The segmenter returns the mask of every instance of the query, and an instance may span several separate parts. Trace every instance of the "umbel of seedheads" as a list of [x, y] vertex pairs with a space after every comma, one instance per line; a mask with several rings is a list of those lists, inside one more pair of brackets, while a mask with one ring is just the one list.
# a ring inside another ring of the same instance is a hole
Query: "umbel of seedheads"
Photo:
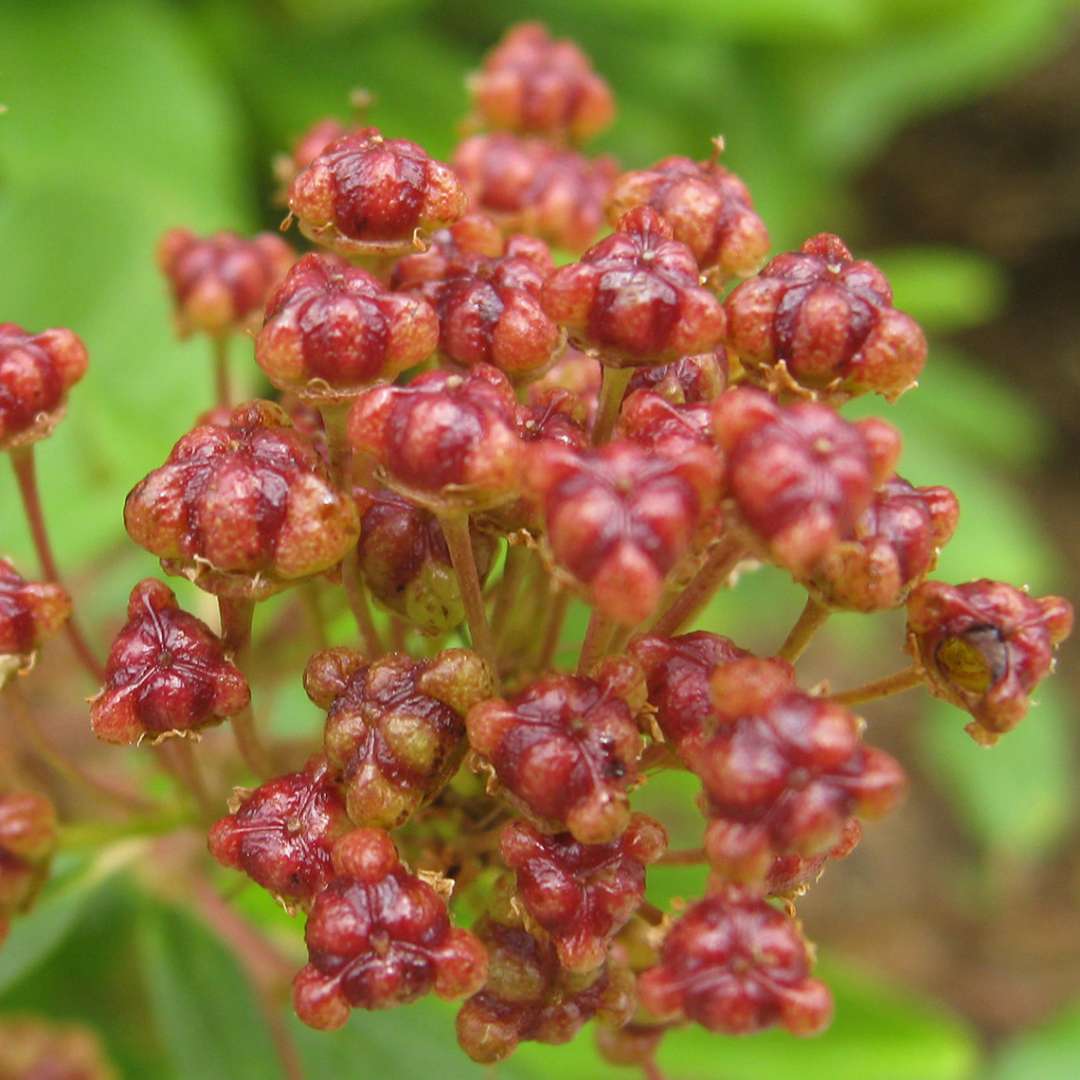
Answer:
[[[957, 524], [958, 500], [946, 487], [915, 487], [899, 475], [900, 435], [885, 419], [845, 420], [842, 405], [866, 393], [892, 401], [915, 386], [928, 349], [919, 325], [894, 306], [887, 278], [829, 233], [775, 257], [746, 185], [722, 164], [722, 142], [630, 172], [581, 148], [614, 118], [613, 94], [576, 46], [531, 23], [511, 29], [468, 82], [473, 112], [450, 164], [357, 118], [318, 121], [275, 166], [293, 237], [312, 244], [302, 256], [277, 235], [167, 233], [157, 253], [181, 333], [210, 341], [216, 401], [127, 495], [123, 520], [130, 538], [217, 601], [216, 627], [185, 610], [160, 578], [134, 584], [124, 624], [108, 649], [78, 628], [51, 554], [33, 464], [88, 363], [75, 332], [0, 326], [0, 443], [14, 466], [42, 573], [0, 562], [0, 674], [19, 736], [66, 783], [87, 784], [138, 827], [165, 811], [127, 777], [94, 774], [45, 739], [21, 688], [45, 639], [64, 628], [97, 686], [88, 717], [98, 739], [151, 752], [176, 783], [177, 830], [208, 833], [210, 857], [261, 885], [306, 925], [307, 964], [290, 969], [293, 1007], [306, 1024], [330, 1031], [355, 1009], [390, 1009], [430, 993], [459, 1002], [457, 1040], [476, 1062], [502, 1061], [523, 1041], [566, 1042], [591, 1020], [604, 1057], [656, 1076], [664, 1034], [687, 1023], [735, 1036], [779, 1025], [800, 1037], [822, 1031], [833, 1009], [796, 911], [798, 898], [904, 796], [902, 765], [867, 739], [853, 705], [920, 686], [966, 713], [972, 738], [989, 747], [1017, 725], [1072, 623], [1069, 603], [994, 581], [927, 580]], [[835, 611], [880, 612], [907, 610], [906, 660], [891, 677], [851, 689], [802, 683], [796, 664], [815, 632]], [[61, 836], [51, 802], [26, 786], [10, 746], [0, 804], [0, 927], [30, 908]], [[806, 589], [806, 609], [772, 655], [758, 656], [696, 623], [712, 597], [768, 562]], [[281, 633], [307, 651], [291, 672], [326, 718], [305, 740], [272, 739], [260, 714], [260, 679], [276, 666]], [[223, 900], [204, 853], [188, 855], [196, 902], [239, 953], [272, 1015], [288, 957], [267, 975], [256, 933]], [[701, 846], [671, 852], [663, 823], [633, 809], [636, 791], [668, 768], [700, 779]], [[664, 911], [647, 899], [650, 865], [707, 863], [706, 893]], [[294, 598], [285, 620], [252, 637], [254, 609], [285, 590]], [[253, 371], [230, 368], [254, 338], [254, 358], [272, 392], [244, 400]], [[346, 605], [356, 618], [355, 641], [329, 645], [325, 621]], [[572, 597], [592, 611], [581, 642], [563, 631]], [[229, 724], [240, 756], [200, 733]], [[297, 1070], [286, 1036], [276, 1027], [285, 1065]]]

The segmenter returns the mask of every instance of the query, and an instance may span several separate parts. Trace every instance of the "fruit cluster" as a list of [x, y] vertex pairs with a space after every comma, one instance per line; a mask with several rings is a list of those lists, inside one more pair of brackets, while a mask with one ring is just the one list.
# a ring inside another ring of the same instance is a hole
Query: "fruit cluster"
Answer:
[[[671, 157], [630, 173], [579, 148], [614, 118], [612, 93], [579, 49], [531, 23], [511, 30], [471, 80], [470, 132], [448, 165], [373, 127], [320, 120], [278, 164], [290, 218], [317, 248], [297, 258], [279, 237], [168, 233], [159, 251], [181, 334], [202, 333], [215, 345], [218, 401], [128, 495], [123, 517], [130, 538], [218, 603], [218, 629], [182, 609], [171, 589], [153, 578], [136, 584], [90, 708], [92, 731], [105, 742], [153, 745], [198, 802], [212, 856], [306, 916], [307, 962], [292, 983], [296, 1013], [313, 1028], [339, 1028], [353, 1008], [388, 1009], [430, 993], [460, 1001], [458, 1041], [477, 1062], [501, 1061], [522, 1041], [565, 1042], [593, 1018], [608, 1059], [649, 1069], [665, 1033], [687, 1022], [735, 1035], [780, 1025], [799, 1036], [821, 1031], [832, 1011], [793, 902], [903, 796], [907, 780], [896, 759], [867, 743], [852, 704], [920, 685], [971, 714], [970, 734], [989, 744], [1017, 725], [1072, 623], [1068, 602], [984, 580], [955, 585], [926, 580], [958, 522], [957, 498], [945, 487], [914, 487], [896, 473], [901, 437], [882, 419], [848, 420], [838, 410], [851, 397], [876, 392], [889, 402], [914, 385], [927, 355], [922, 330], [894, 306], [884, 274], [826, 233], [765, 263], [770, 241], [745, 184], [718, 161]], [[0, 325], [0, 445], [12, 451], [36, 537], [44, 538], [29, 451], [58, 421], [87, 356], [72, 331], [29, 332]], [[907, 608], [910, 666], [889, 679], [841, 693], [800, 684], [794, 662], [830, 612]], [[255, 606], [285, 592], [279, 611], [313, 611], [323, 639], [307, 652], [302, 685], [326, 721], [303, 747], [271, 739], [259, 707], [261, 638], [251, 636]], [[714, 593], [766, 562], [806, 589], [806, 610], [774, 656], [755, 656], [720, 634], [689, 629]], [[13, 681], [72, 611], [43, 542], [44, 583], [30, 583], [0, 560], [0, 680]], [[56, 838], [52, 809], [33, 794], [0, 794], [0, 927], [31, 903]], [[665, 825], [632, 809], [636, 790], [663, 769], [687, 770], [700, 781], [701, 849], [668, 853]], [[708, 866], [706, 895], [668, 913], [648, 902], [648, 867], [666, 861]], [[276, 400], [232, 401], [225, 342], [248, 332]], [[206, 729], [230, 723], [244, 762], [199, 779], [195, 746]], [[337, 605], [355, 615], [359, 641], [330, 646], [319, 616]], [[575, 603], [590, 610], [580, 644], [566, 630]], [[257, 782], [225, 796], [224, 782], [246, 769]], [[469, 930], [454, 925], [462, 910], [480, 912]]]

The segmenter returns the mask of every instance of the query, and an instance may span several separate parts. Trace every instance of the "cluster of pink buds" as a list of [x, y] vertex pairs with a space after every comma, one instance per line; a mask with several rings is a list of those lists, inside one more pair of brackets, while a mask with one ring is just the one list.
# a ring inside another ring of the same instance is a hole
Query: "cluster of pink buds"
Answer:
[[[657, 1076], [654, 1058], [668, 1032], [689, 1024], [740, 1036], [778, 1025], [801, 1037], [821, 1031], [833, 1011], [794, 905], [829, 865], [854, 852], [866, 822], [895, 810], [907, 786], [900, 762], [869, 744], [854, 705], [919, 685], [971, 715], [970, 734], [989, 745], [1019, 724], [1073, 622], [1070, 604], [983, 579], [956, 586], [928, 579], [959, 521], [956, 496], [897, 476], [901, 437], [884, 419], [847, 420], [839, 411], [850, 397], [875, 391], [889, 402], [914, 384], [927, 354], [921, 329], [895, 307], [885, 275], [827, 233], [767, 262], [769, 236], [744, 182], [717, 162], [671, 157], [630, 173], [579, 148], [614, 119], [612, 92], [576, 46], [531, 23], [512, 29], [470, 81], [470, 131], [445, 165], [416, 144], [368, 126], [321, 120], [279, 165], [291, 215], [316, 249], [298, 257], [276, 236], [166, 234], [158, 253], [181, 333], [253, 342], [269, 399], [233, 402], [219, 347], [218, 402], [149, 474], [133, 469], [123, 520], [131, 539], [184, 581], [183, 605], [160, 579], [137, 582], [103, 666], [76, 628], [46, 540], [30, 451], [57, 423], [88, 358], [73, 332], [0, 325], [0, 449], [10, 451], [44, 573], [38, 583], [0, 558], [0, 689], [14, 701], [42, 643], [64, 626], [97, 684], [89, 724], [100, 741], [152, 750], [180, 791], [182, 821], [208, 829], [210, 855], [305, 919], [308, 961], [292, 982], [296, 1014], [314, 1029], [339, 1029], [353, 1010], [401, 1007], [429, 993], [458, 1002], [457, 1039], [477, 1063], [503, 1061], [522, 1041], [565, 1042], [594, 1020], [603, 1056]], [[908, 667], [851, 690], [807, 682], [796, 661], [832, 611], [876, 612], [906, 607]], [[806, 609], [774, 652], [757, 655], [695, 622], [716, 593], [766, 563], [806, 591]], [[50, 802], [0, 788], [0, 936], [41, 887], [58, 832]], [[690, 772], [699, 786], [697, 847], [669, 852], [665, 823], [639, 812], [638, 790], [665, 768]], [[289, 678], [325, 715], [286, 741], [268, 722], [266, 699]], [[667, 863], [703, 867], [703, 894], [659, 908], [649, 869]]]

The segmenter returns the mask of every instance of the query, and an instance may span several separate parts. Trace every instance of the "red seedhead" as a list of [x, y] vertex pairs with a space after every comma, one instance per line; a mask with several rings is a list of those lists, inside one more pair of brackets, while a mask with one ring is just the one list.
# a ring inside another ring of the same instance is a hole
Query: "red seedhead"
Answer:
[[490, 365], [478, 365], [464, 374], [440, 370], [423, 374], [404, 387], [378, 386], [359, 395], [349, 415], [348, 436], [353, 448], [374, 458], [385, 472], [388, 485], [433, 512], [475, 511], [511, 500], [519, 488], [523, 448], [514, 426], [515, 398], [506, 376]]
[[685, 157], [673, 156], [663, 159], [648, 169], [625, 173], [617, 180], [610, 193], [607, 205], [608, 220], [614, 225], [628, 211], [639, 206], [649, 206], [663, 216], [672, 228], [675, 239], [689, 247], [702, 270], [721, 283], [732, 277], [747, 277], [758, 269], [768, 252], [770, 244], [767, 228], [754, 209], [749, 190], [740, 178], [713, 160], [699, 163]]
[[[360, 569], [374, 598], [429, 636], [448, 632], [461, 624], [465, 617], [459, 586], [442, 530], [436, 517], [403, 497], [385, 489], [374, 491], [356, 487], [352, 493], [360, 514], [361, 536], [357, 548]], [[486, 579], [495, 556], [495, 542], [489, 535], [473, 529], [470, 537], [481, 583]]]
[[850, 424], [825, 405], [810, 403], [781, 407], [761, 391], [738, 387], [720, 396], [713, 405], [714, 435], [727, 455], [728, 490], [741, 518], [761, 552], [799, 577], [808, 576], [840, 541], [850, 537], [860, 516], [871, 505], [874, 489], [891, 475], [900, 449], [899, 434], [889, 425], [873, 418]]
[[706, 836], [706, 852], [713, 867], [725, 880], [761, 886], [777, 856], [795, 854], [807, 858], [826, 853], [840, 842], [851, 816], [878, 818], [896, 806], [907, 787], [903, 771], [891, 756], [861, 743], [859, 719], [842, 706], [804, 693], [794, 685], [791, 667], [783, 661], [745, 658], [721, 666], [711, 675], [715, 713], [702, 732], [685, 737], [679, 745], [680, 755], [702, 779], [707, 809], [713, 817]]
[[620, 836], [630, 820], [628, 790], [637, 780], [636, 765], [642, 745], [634, 715], [645, 701], [637, 666], [623, 659], [606, 661], [594, 678], [552, 674], [541, 678], [507, 700], [495, 699], [474, 706], [467, 717], [468, 741], [517, 806], [541, 827], [554, 831], [566, 829], [582, 844], [605, 844]]
[[[548, 401], [553, 392], [560, 391], [568, 393], [577, 400], [583, 410], [581, 417], [583, 428], [590, 429], [597, 410], [602, 382], [602, 368], [597, 360], [569, 346], [565, 352], [545, 374], [527, 386], [526, 391], [528, 404], [541, 406]], [[638, 369], [645, 372], [651, 369]]]
[[47, 877], [52, 856], [57, 844], [57, 823], [55, 810], [47, 798], [28, 791], [8, 791], [0, 795], [0, 945], [5, 938], [11, 918], [28, 910]]
[[174, 593], [160, 581], [148, 578], [134, 587], [128, 603], [128, 620], [113, 642], [106, 667], [106, 684], [91, 703], [91, 723], [95, 736], [110, 743], [131, 744], [148, 737], [155, 742], [170, 736], [188, 735], [240, 712], [250, 703], [250, 691], [242, 672], [226, 658], [221, 640], [199, 619], [179, 609]]
[[713, 713], [711, 678], [715, 671], [734, 660], [751, 655], [724, 636], [702, 631], [674, 637], [642, 636], [633, 640], [628, 649], [629, 655], [640, 665], [646, 676], [649, 703], [655, 710], [655, 718], [666, 739], [677, 747], [685, 737], [708, 731]]
[[408, 872], [400, 863], [392, 839], [380, 829], [355, 829], [337, 842], [333, 852], [334, 880], [317, 896], [305, 929], [310, 962], [297, 974], [293, 984], [293, 1004], [300, 1019], [311, 1027], [331, 1031], [347, 1022], [350, 1007], [378, 1009], [407, 1004], [432, 991], [446, 1000], [474, 994], [484, 983], [488, 969], [484, 947], [470, 932], [452, 928], [444, 901], [431, 885]]
[[1058, 596], [1035, 598], [1008, 584], [982, 579], [955, 586], [936, 581], [926, 582], [914, 590], [907, 602], [909, 647], [925, 673], [931, 693], [970, 713], [974, 720], [965, 728], [977, 742], [988, 746], [1017, 725], [1027, 713], [1030, 695], [1038, 683], [1053, 670], [1054, 649], [1072, 633], [1073, 609], [1069, 602]]
[[506, 232], [523, 232], [540, 237], [554, 247], [576, 252], [587, 248], [604, 222], [603, 206], [619, 168], [614, 160], [607, 156], [590, 159], [575, 151], [561, 149], [543, 140], [498, 133], [467, 138], [456, 149], [452, 164], [469, 196], [471, 207], [492, 216]]
[[208, 591], [221, 595], [259, 599], [334, 566], [355, 543], [359, 528], [353, 501], [335, 490], [326, 467], [316, 450], [293, 428], [286, 412], [271, 402], [257, 401], [234, 408], [227, 426], [209, 425], [196, 428], [176, 443], [165, 464], [142, 480], [127, 497], [124, 523], [133, 540], [161, 559], [167, 572], [183, 574]]
[[660, 600], [666, 576], [690, 545], [698, 528], [715, 502], [722, 468], [713, 448], [679, 441], [671, 453], [662, 446], [651, 452], [623, 439], [586, 454], [549, 440], [535, 444], [527, 460], [526, 483], [530, 495], [542, 509], [553, 559], [587, 591], [590, 599], [604, 614], [626, 626], [636, 626], [654, 612]]
[[10, 560], [0, 557], [0, 687], [11, 672], [29, 667], [36, 651], [45, 640], [57, 632], [72, 614], [72, 602], [70, 597], [60, 585], [48, 582], [29, 582], [19, 574]]
[[674, 448], [680, 443], [697, 444], [703, 446], [712, 446], [712, 407], [706, 402], [688, 405], [673, 404], [661, 394], [651, 390], [640, 389], [632, 392], [623, 400], [616, 428], [617, 435], [647, 449], [666, 446], [672, 456], [680, 452]]
[[573, 974], [561, 968], [555, 946], [534, 936], [514, 921], [487, 914], [475, 925], [475, 932], [489, 953], [488, 975], [485, 987], [462, 1006], [457, 1016], [457, 1035], [460, 1046], [475, 1062], [491, 1064], [508, 1058], [523, 1040], [557, 1045], [571, 1041], [585, 1023], [596, 1017], [624, 1024], [632, 1010], [632, 980], [621, 970], [607, 964], [585, 974]]
[[712, 350], [725, 335], [725, 318], [722, 306], [713, 294], [698, 284], [698, 266], [688, 247], [672, 239], [671, 226], [649, 207], [640, 207], [621, 217], [615, 233], [587, 250], [578, 263], [559, 268], [544, 284], [543, 305], [549, 316], [568, 329], [572, 343], [581, 348], [598, 350], [605, 365], [636, 366], [671, 363], [685, 356]]
[[510, 29], [496, 47], [489, 52], [482, 69], [469, 78], [468, 85], [479, 123], [492, 128], [541, 134], [549, 137], [585, 141], [608, 127], [615, 116], [614, 99], [607, 83], [594, 72], [587, 56], [571, 40], [553, 40], [545, 26], [539, 23], [522, 23]]
[[374, 128], [366, 128], [346, 134], [329, 145], [294, 179], [289, 190], [289, 205], [306, 237], [345, 256], [369, 254], [402, 254], [422, 245], [421, 237], [455, 222], [465, 211], [468, 199], [450, 167], [431, 158], [418, 144], [402, 139], [387, 140]]
[[421, 298], [391, 294], [371, 275], [334, 256], [309, 254], [300, 259], [270, 298], [266, 311], [266, 320], [256, 342], [255, 358], [275, 387], [296, 393], [300, 399], [315, 404], [331, 404], [350, 400], [371, 383], [389, 380], [429, 357], [438, 342], [438, 320], [432, 308]]
[[728, 342], [747, 370], [771, 386], [775, 368], [782, 364], [799, 388], [847, 397], [874, 391], [892, 401], [914, 385], [926, 359], [927, 345], [922, 330], [909, 316], [893, 308], [891, 288], [883, 274], [870, 262], [853, 260], [849, 249], [833, 234], [821, 234], [808, 240], [799, 251], [776, 257], [755, 278], [738, 286], [727, 299]]
[[[792, 899], [803, 895], [822, 875], [828, 862], [845, 858], [853, 852], [862, 837], [862, 827], [857, 818], [848, 819], [838, 843], [826, 853], [810, 857], [791, 854], [776, 857], [770, 868], [763, 888], [767, 895]], [[716, 888], [726, 887], [727, 882], [718, 875], [715, 884]]]
[[474, 704], [494, 695], [494, 676], [485, 661], [470, 651], [452, 648], [429, 660], [416, 661], [402, 653], [393, 653], [368, 665], [361, 653], [346, 649], [330, 649], [313, 655], [305, 672], [305, 687], [314, 703], [329, 710], [324, 735], [325, 754], [342, 779], [350, 817], [358, 824], [395, 828], [435, 797], [457, 769], [466, 751], [464, 716]]
[[944, 487], [915, 488], [899, 476], [893, 476], [875, 492], [871, 505], [856, 522], [853, 538], [840, 544], [826, 556], [809, 584], [817, 597], [825, 606], [868, 612], [898, 607], [934, 567], [940, 550], [952, 536], [958, 522], [959, 504], [952, 491]]
[[278, 236], [267, 231], [250, 238], [230, 232], [220, 232], [201, 238], [189, 230], [177, 228], [165, 232], [158, 244], [157, 262], [171, 292], [177, 331], [182, 338], [199, 331], [214, 337], [255, 330], [261, 320], [263, 309], [271, 292], [292, 265], [296, 253]]
[[0, 451], [28, 445], [48, 436], [64, 416], [68, 391], [85, 375], [88, 365], [88, 358], [84, 343], [69, 329], [50, 329], [33, 335], [14, 323], [0, 323]]
[[275, 202], [287, 206], [289, 188], [296, 176], [306, 168], [333, 143], [345, 135], [363, 132], [363, 127], [346, 125], [336, 118], [328, 117], [315, 122], [296, 139], [290, 152], [276, 155], [273, 162], [274, 176], [279, 186], [275, 194]]
[[711, 1031], [734, 1035], [752, 1033], [780, 1024], [796, 1035], [812, 1035], [822, 1030], [832, 1016], [832, 999], [825, 985], [811, 977], [811, 951], [796, 921], [764, 901], [736, 890], [728, 890], [693, 904], [671, 929], [663, 945], [660, 965], [639, 976], [638, 990], [642, 1004], [659, 1017], [686, 1017]]
[[693, 405], [713, 402], [725, 389], [728, 381], [729, 369], [727, 354], [722, 345], [710, 352], [685, 357], [671, 364], [639, 368], [633, 372], [627, 391], [627, 396], [638, 390], [646, 390], [654, 392], [673, 405]]
[[634, 814], [622, 835], [612, 843], [592, 845], [579, 844], [569, 833], [546, 836], [525, 822], [513, 822], [502, 831], [499, 850], [504, 863], [515, 872], [520, 899], [531, 918], [552, 938], [562, 967], [575, 972], [593, 971], [604, 963], [611, 941], [645, 898], [645, 867], [657, 860], [666, 848], [667, 835], [661, 824], [642, 814]]
[[331, 854], [334, 843], [352, 829], [336, 779], [325, 758], [317, 756], [310, 759], [303, 770], [273, 778], [252, 791], [238, 791], [234, 810], [211, 828], [208, 840], [210, 853], [223, 865], [239, 870], [287, 904], [307, 908], [333, 877]]
[[500, 230], [492, 220], [474, 214], [435, 236], [429, 251], [405, 257], [395, 267], [392, 278], [393, 288], [423, 297], [436, 309], [439, 322], [439, 352], [445, 360], [465, 366], [489, 362], [513, 378], [534, 376], [550, 365], [564, 342], [558, 327], [545, 314], [540, 303], [540, 289], [554, 266], [544, 241], [526, 235], [511, 236], [504, 244]]

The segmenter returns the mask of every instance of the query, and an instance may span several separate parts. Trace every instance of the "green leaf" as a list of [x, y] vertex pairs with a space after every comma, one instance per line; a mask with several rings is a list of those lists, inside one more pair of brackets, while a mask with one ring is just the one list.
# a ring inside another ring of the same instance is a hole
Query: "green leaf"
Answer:
[[1062, 837], [1072, 821], [1075, 804], [1069, 714], [1069, 706], [1053, 681], [1042, 686], [1027, 718], [992, 748], [979, 747], [962, 729], [970, 717], [946, 703], [931, 698], [921, 733], [921, 741], [930, 769], [980, 846], [1005, 855], [1033, 857], [1052, 848]]
[[142, 975], [147, 984], [155, 1020], [177, 1075], [205, 1080], [269, 1080], [281, 1076], [281, 1068], [272, 1048], [268, 1029], [250, 985], [230, 953], [204, 926], [179, 910], [147, 903], [141, 913], [137, 940]]
[[999, 311], [1005, 299], [1006, 283], [1002, 270], [989, 259], [972, 252], [948, 248], [916, 247], [875, 252], [870, 257], [884, 271], [892, 286], [896, 306], [912, 315], [926, 330], [951, 331], [979, 325], [989, 320]]
[[1074, 1004], [1051, 1022], [1013, 1040], [1005, 1045], [988, 1075], [988, 1080], [1074, 1080], [1080, 1070], [1080, 1004]]

